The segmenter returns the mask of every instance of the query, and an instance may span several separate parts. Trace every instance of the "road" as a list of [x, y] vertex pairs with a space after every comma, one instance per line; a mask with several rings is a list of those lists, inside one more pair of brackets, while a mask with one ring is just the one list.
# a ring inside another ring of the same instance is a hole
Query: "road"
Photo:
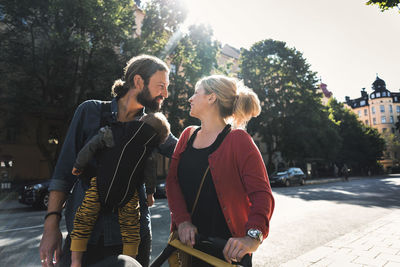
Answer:
[[[254, 266], [278, 266], [309, 251], [381, 217], [400, 207], [400, 176], [389, 176], [382, 178], [353, 179], [348, 182], [340, 182], [284, 188], [273, 188], [273, 192], [276, 202], [275, 210], [270, 226], [270, 234], [255, 254], [253, 260]], [[10, 210], [0, 209], [0, 266], [40, 266], [38, 254], [38, 247], [42, 232], [44, 211], [36, 211], [24, 206]], [[167, 204], [165, 199], [157, 199], [155, 206], [151, 208], [153, 233], [153, 257], [158, 254], [165, 245], [169, 232], [169, 213]], [[63, 233], [66, 234], [64, 225], [62, 225]]]

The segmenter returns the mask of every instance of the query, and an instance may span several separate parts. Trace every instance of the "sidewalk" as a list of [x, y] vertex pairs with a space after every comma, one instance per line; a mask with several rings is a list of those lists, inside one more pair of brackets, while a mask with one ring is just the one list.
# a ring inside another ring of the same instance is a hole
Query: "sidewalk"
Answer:
[[316, 248], [301, 256], [282, 265], [283, 267], [318, 266], [340, 267], [355, 266], [353, 267], [369, 266], [400, 267], [400, 210], [394, 210], [392, 213], [368, 224], [361, 228], [344, 235], [320, 247]]
[[1, 200], [0, 201], [0, 211], [11, 210], [23, 208], [26, 208], [30, 206], [20, 203], [19, 202], [15, 197], [11, 198], [7, 197], [5, 197]]

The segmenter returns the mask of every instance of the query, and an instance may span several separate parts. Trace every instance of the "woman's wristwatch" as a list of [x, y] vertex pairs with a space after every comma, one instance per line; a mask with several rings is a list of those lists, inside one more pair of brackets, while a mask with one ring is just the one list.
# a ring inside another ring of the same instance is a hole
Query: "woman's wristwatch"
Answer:
[[261, 244], [263, 240], [263, 235], [261, 231], [257, 229], [249, 229], [247, 232], [247, 236], [260, 242]]

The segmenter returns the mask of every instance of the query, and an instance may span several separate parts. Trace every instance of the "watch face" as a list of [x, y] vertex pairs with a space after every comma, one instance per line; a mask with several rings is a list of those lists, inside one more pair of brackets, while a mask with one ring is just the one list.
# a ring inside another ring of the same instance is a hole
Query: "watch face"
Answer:
[[261, 242], [263, 238], [262, 232], [260, 230], [254, 229], [249, 229], [247, 233], [248, 236]]

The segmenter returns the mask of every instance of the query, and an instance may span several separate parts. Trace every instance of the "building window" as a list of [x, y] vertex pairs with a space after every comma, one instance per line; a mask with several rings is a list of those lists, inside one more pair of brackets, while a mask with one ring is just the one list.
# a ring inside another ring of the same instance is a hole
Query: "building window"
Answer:
[[[375, 107], [373, 107], [371, 109], [372, 110], [372, 114], [375, 114]], [[400, 106], [399, 106], [400, 107]], [[400, 110], [400, 109], [399, 109]], [[399, 111], [400, 112], [400, 111]]]
[[386, 123], [386, 116], [381, 116], [381, 123]]
[[390, 116], [390, 123], [394, 123], [394, 117], [392, 116]]
[[380, 105], [380, 112], [383, 113], [385, 112], [385, 109], [384, 105]]
[[358, 117], [361, 117], [361, 111], [359, 109], [358, 113]]
[[382, 92], [382, 96], [386, 96], [386, 92]]
[[390, 92], [387, 92], [387, 95], [390, 96]]
[[400, 106], [396, 106], [396, 109], [397, 113], [400, 113]]
[[1, 161], [0, 162], [0, 167], [9, 168], [13, 167], [13, 161], [11, 160], [3, 160]]
[[376, 125], [376, 118], [373, 118], [373, 124]]
[[369, 125], [368, 122], [368, 120], [365, 120], [365, 124], [368, 125]]
[[365, 106], [366, 105], [366, 101], [365, 100], [361, 100], [360, 102], [360, 106]]
[[380, 97], [380, 92], [377, 92], [376, 95], [376, 97]]
[[392, 105], [389, 105], [389, 112], [392, 113], [393, 113], [393, 110]]
[[371, 94], [370, 98], [371, 96], [371, 99], [375, 98], [375, 94]]
[[398, 153], [396, 152], [394, 152], [394, 156], [397, 160], [398, 158]]
[[396, 102], [398, 101], [398, 97], [396, 95], [394, 98], [395, 103]]
[[385, 133], [387, 129], [388, 128], [382, 128], [382, 133]]
[[366, 116], [368, 114], [367, 109], [364, 109], [364, 115]]

